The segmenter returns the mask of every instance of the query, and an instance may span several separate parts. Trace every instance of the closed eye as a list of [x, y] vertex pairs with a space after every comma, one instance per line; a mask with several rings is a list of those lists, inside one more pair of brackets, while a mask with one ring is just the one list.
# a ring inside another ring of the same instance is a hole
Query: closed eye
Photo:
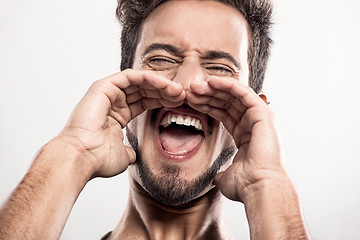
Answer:
[[152, 69], [158, 71], [162, 71], [171, 69], [178, 65], [178, 62], [174, 59], [168, 57], [162, 56], [154, 56], [156, 57], [151, 57], [145, 61], [148, 66]]
[[212, 75], [227, 76], [231, 76], [235, 74], [235, 72], [232, 68], [228, 66], [223, 64], [218, 64], [208, 63], [203, 65], [203, 67]]
[[148, 60], [149, 63], [158, 64], [166, 64], [170, 63], [175, 64], [178, 62], [176, 60], [166, 57], [153, 57]]

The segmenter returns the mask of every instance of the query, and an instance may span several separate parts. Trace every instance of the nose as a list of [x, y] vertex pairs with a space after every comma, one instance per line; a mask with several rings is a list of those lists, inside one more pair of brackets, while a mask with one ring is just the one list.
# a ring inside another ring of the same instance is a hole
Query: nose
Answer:
[[209, 75], [205, 72], [200, 63], [193, 61], [184, 62], [178, 67], [175, 77], [174, 75], [173, 81], [180, 83], [183, 86], [184, 90], [189, 90], [190, 88], [191, 83], [197, 81], [207, 81]]

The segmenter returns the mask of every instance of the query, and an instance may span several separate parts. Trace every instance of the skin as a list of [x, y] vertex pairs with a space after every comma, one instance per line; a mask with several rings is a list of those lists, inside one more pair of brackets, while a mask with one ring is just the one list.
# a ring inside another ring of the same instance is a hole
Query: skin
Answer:
[[[191, 94], [191, 84], [204, 84], [216, 75], [224, 80], [240, 82], [248, 86], [248, 66], [247, 61], [248, 33], [246, 21], [240, 13], [234, 9], [215, 2], [203, 3], [189, 1], [183, 8], [183, 3], [177, 1], [162, 5], [152, 13], [144, 24], [141, 37], [135, 54], [134, 69], [144, 69], [152, 71], [182, 85], [184, 91], [188, 92], [186, 102], [191, 106], [190, 98], [195, 104], [198, 98]], [[190, 159], [179, 164], [170, 162], [157, 151], [154, 136], [155, 126], [151, 122], [152, 110], [145, 112], [131, 122], [129, 128], [137, 137], [142, 153], [146, 157], [145, 161], [153, 171], [154, 175], [164, 175], [164, 165], [173, 164], [181, 167], [181, 178], [191, 181], [198, 177], [208, 169], [223, 150], [234, 144], [232, 137], [219, 121], [215, 121], [212, 133], [205, 136], [205, 140], [197, 154]], [[225, 58], [212, 59], [208, 58], [208, 52], [220, 50], [227, 53], [236, 60], [236, 65], [231, 61]], [[162, 45], [148, 52], [149, 47], [157, 44], [176, 47], [178, 52], [172, 52]], [[142, 185], [135, 168], [131, 166], [130, 171], [132, 179]], [[214, 103], [224, 104], [216, 99]], [[229, 26], [226, 30], [221, 26]], [[199, 22], [199, 19], [207, 20]], [[195, 25], [196, 21], [200, 24]], [[189, 28], [190, 24], [194, 27]]]
[[[0, 239], [58, 239], [73, 205], [87, 181], [95, 177], [110, 177], [121, 173], [129, 167], [130, 189], [129, 200], [125, 213], [109, 239], [231, 239], [232, 235], [226, 225], [221, 212], [221, 195], [244, 203], [249, 223], [251, 239], [309, 239], [302, 217], [298, 196], [283, 166], [283, 156], [274, 115], [265, 103], [267, 98], [263, 94], [259, 96], [248, 87], [248, 70], [247, 55], [249, 30], [245, 19], [238, 11], [224, 4], [212, 1], [170, 1], [160, 6], [146, 19], [135, 55], [134, 68], [113, 75], [94, 83], [74, 110], [66, 126], [58, 136], [43, 147], [26, 175], [0, 211]], [[165, 206], [151, 198], [136, 171], [136, 155], [134, 150], [125, 144], [122, 130], [126, 125], [137, 139], [145, 162], [156, 175], [164, 175], [163, 167], [169, 164], [179, 166], [181, 179], [195, 179], [208, 169], [222, 151], [229, 145], [234, 145], [238, 150], [233, 160], [228, 162], [230, 166], [217, 174], [213, 183], [191, 201], [178, 207]], [[155, 127], [151, 122], [151, 116], [157, 108], [177, 108], [185, 103], [198, 112], [199, 116], [207, 115], [213, 118], [214, 124], [211, 134], [207, 134], [199, 151], [185, 161], [174, 162], [161, 155], [156, 150], [153, 134]], [[174, 54], [163, 48], [157, 48], [144, 54], [150, 45], [156, 43], [168, 44], [181, 50], [181, 54]], [[232, 57], [209, 58], [209, 51], [221, 51]], [[155, 56], [177, 58], [171, 64], [163, 59], [154, 61]]]

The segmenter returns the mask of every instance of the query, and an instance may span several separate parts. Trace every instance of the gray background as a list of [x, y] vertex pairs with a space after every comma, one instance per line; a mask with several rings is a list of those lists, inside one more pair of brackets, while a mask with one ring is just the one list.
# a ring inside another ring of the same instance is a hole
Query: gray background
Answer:
[[[275, 4], [275, 25], [273, 37], [275, 42], [264, 89], [278, 118], [286, 152], [288, 170], [301, 194], [306, 221], [314, 238], [320, 240], [360, 239], [359, 225], [360, 219], [360, 193], [358, 185], [360, 178], [360, 116], [359, 41], [360, 7], [358, 1], [310, 0], [277, 0]], [[118, 71], [120, 57], [119, 40], [120, 27], [114, 16], [116, 1], [72, 0], [0, 0], [0, 202], [4, 201], [25, 173], [38, 149], [61, 130], [73, 108], [86, 91], [92, 82]], [[98, 239], [104, 234], [115, 227], [127, 202], [127, 173], [110, 179], [94, 179], [86, 186], [74, 207], [61, 239]], [[238, 239], [248, 239], [249, 234], [242, 204], [224, 200], [224, 210], [231, 228]]]

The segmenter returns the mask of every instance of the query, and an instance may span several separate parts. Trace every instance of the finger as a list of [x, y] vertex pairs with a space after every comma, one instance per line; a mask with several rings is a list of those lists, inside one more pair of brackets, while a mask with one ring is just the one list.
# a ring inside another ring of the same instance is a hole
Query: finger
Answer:
[[[242, 143], [246, 143], [247, 139], [248, 141], [247, 135], [249, 132], [251, 128], [247, 127], [247, 125], [243, 123], [243, 119], [242, 117], [239, 121], [231, 116], [228, 112], [224, 110], [219, 108], [215, 108], [208, 105], [195, 105], [191, 103], [189, 103], [190, 106], [196, 110], [207, 114], [217, 120], [223, 123], [224, 126], [227, 131], [232, 135], [236, 145], [239, 149]], [[242, 135], [247, 134], [244, 136]], [[244, 139], [242, 138], [245, 137]]]
[[221, 100], [223, 100], [226, 102], [233, 102], [233, 101], [235, 97], [232, 95], [227, 91], [220, 90], [213, 87], [207, 82], [195, 82], [191, 84], [191, 91], [199, 96], [211, 96]]
[[223, 123], [224, 126], [229, 133], [232, 134], [236, 125], [239, 121], [233, 118], [226, 110], [219, 108], [213, 107], [209, 105], [204, 104], [206, 105], [199, 104], [199, 105], [188, 102], [189, 106], [200, 112], [207, 114], [217, 120]]
[[123, 127], [130, 119], [130, 113], [128, 109], [127, 104], [125, 100], [127, 96], [120, 89], [107, 80], [106, 79], [95, 81], [80, 102], [78, 104], [72, 115], [71, 119], [79, 121], [83, 124], [92, 122], [93, 127], [99, 124], [103, 124], [102, 119], [98, 116], [106, 116], [115, 112], [120, 113], [113, 116], [119, 116], [115, 118]]
[[215, 95], [202, 95], [194, 92], [188, 91], [186, 96], [188, 100], [196, 104], [208, 104], [212, 106], [220, 108], [229, 109], [231, 106], [231, 101], [224, 100], [220, 98], [212, 97]]
[[200, 105], [208, 105], [217, 108], [223, 109], [227, 111], [234, 119], [241, 119], [246, 108], [243, 104], [233, 96], [230, 96], [233, 98], [229, 101], [226, 101], [222, 99], [219, 99], [214, 96], [210, 96], [200, 95], [193, 92], [187, 92], [187, 96], [186, 97], [188, 101], [189, 102], [193, 104]]
[[133, 164], [134, 162], [135, 164], [136, 158], [136, 154], [134, 150], [135, 149], [133, 149], [130, 147], [129, 146], [125, 146], [125, 148], [129, 161], [129, 165]]
[[[261, 98], [250, 88], [241, 84], [236, 80], [231, 79], [224, 81], [224, 79], [217, 77], [212, 77], [206, 82], [195, 82], [191, 86], [191, 91], [187, 93], [187, 98], [190, 103], [199, 110], [207, 113], [216, 119], [223, 122], [225, 127], [237, 141], [237, 145], [238, 147], [241, 141], [237, 138], [247, 131], [251, 131], [253, 125], [257, 122], [264, 119], [268, 110], [267, 106]], [[247, 114], [247, 118], [243, 119], [246, 112]], [[229, 114], [234, 121], [230, 121]]]
[[119, 93], [118, 97], [117, 109], [118, 111], [121, 107], [125, 108], [129, 107], [131, 115], [130, 120], [140, 114], [147, 109], [152, 109], [164, 106], [178, 106], [185, 98], [186, 94], [181, 85], [171, 81], [150, 71], [137, 71], [130, 69], [126, 70], [108, 77], [108, 80], [112, 83], [123, 93], [125, 93], [125, 98]]
[[[150, 89], [155, 89], [162, 90], [162, 92], [169, 96], [173, 96], [174, 97], [183, 94], [183, 88], [181, 85], [166, 78], [150, 71], [143, 70], [141, 71], [128, 69], [113, 75], [109, 77], [109, 80], [118, 87], [126, 92], [132, 93], [136, 88], [131, 86], [135, 85], [139, 85], [139, 88]], [[125, 90], [130, 87], [130, 90]]]
[[266, 105], [261, 99], [253, 90], [253, 89], [240, 83], [239, 81], [235, 80], [224, 81], [224, 80], [218, 77], [213, 76], [209, 79], [208, 84], [212, 87], [216, 89], [225, 91], [230, 93], [237, 98], [241, 100], [242, 104], [244, 104], [245, 107], [249, 108], [260, 105], [264, 106]]
[[129, 104], [129, 107], [131, 115], [131, 119], [132, 119], [144, 112], [145, 110], [149, 109], [153, 109], [162, 107], [162, 103], [157, 99], [149, 99], [143, 98], [133, 103]]
[[166, 100], [167, 99], [159, 99], [143, 98], [133, 103], [129, 104], [129, 107], [132, 119], [134, 118], [146, 110], [149, 110], [162, 107], [168, 107], [170, 108], [177, 107], [183, 104], [185, 102], [183, 101], [184, 100], [175, 102]]
[[139, 89], [139, 91], [126, 96], [126, 102], [129, 104], [133, 103], [142, 99], [142, 98], [157, 99], [160, 101], [165, 100], [167, 101], [165, 102], [172, 102], [176, 103], [184, 100], [185, 96], [181, 95], [176, 97], [168, 96], [160, 91], [156, 90], [149, 90]]
[[161, 98], [161, 95], [159, 91], [157, 90], [147, 90], [139, 88], [137, 88], [139, 89], [135, 92], [128, 94], [130, 93], [125, 94], [127, 95], [126, 99], [127, 103], [132, 103], [137, 101], [141, 99], [142, 98]]
[[[239, 119], [247, 108], [242, 102], [240, 98], [227, 91], [231, 88], [226, 85], [221, 87], [226, 90], [217, 89], [213, 87], [207, 82], [195, 82], [191, 86], [191, 91], [187, 92], [187, 99], [192, 102], [196, 104], [208, 104], [215, 107], [227, 109], [228, 111], [234, 118]], [[235, 80], [230, 80], [233, 81]]]
[[255, 106], [259, 104], [264, 104], [255, 92], [248, 86], [241, 84], [238, 80], [230, 78], [226, 78], [226, 79], [214, 76], [211, 76], [207, 82], [193, 82], [190, 86], [191, 90], [201, 95], [205, 95], [212, 96], [229, 101], [232, 98], [223, 93], [229, 93], [233, 96], [240, 100], [243, 105], [247, 108]]
[[218, 172], [214, 178], [213, 180], [213, 184], [216, 186], [218, 186], [221, 181], [222, 177], [224, 173], [223, 170], [222, 172]]
[[[185, 98], [185, 93], [181, 85], [149, 71], [137, 71], [129, 69], [122, 72], [114, 74], [106, 78], [106, 81], [99, 81], [104, 87], [101, 88], [104, 93], [108, 96], [109, 100], [113, 103], [117, 100], [118, 107], [126, 107], [126, 103], [123, 101], [118, 101], [120, 100], [127, 99], [127, 94], [131, 96], [129, 103], [137, 101], [141, 98], [145, 97], [156, 98], [164, 98], [169, 100], [178, 101], [181, 99]], [[121, 91], [127, 93], [125, 98], [123, 98]], [[110, 82], [112, 86], [109, 86], [108, 82]]]

